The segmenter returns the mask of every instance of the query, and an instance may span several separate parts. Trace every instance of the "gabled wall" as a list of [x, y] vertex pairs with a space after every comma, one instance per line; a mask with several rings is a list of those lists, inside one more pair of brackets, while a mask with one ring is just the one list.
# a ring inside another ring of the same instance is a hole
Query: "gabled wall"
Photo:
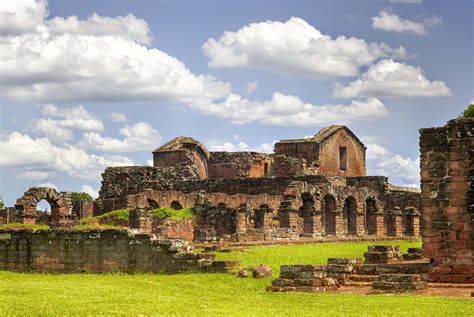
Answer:
[[[365, 162], [365, 148], [345, 129], [341, 129], [322, 141], [319, 147], [319, 162], [320, 164], [319, 173], [323, 175], [352, 176], [350, 177], [362, 176], [366, 176]], [[347, 170], [340, 170], [340, 159], [339, 155], [340, 147], [346, 147], [347, 163]]]

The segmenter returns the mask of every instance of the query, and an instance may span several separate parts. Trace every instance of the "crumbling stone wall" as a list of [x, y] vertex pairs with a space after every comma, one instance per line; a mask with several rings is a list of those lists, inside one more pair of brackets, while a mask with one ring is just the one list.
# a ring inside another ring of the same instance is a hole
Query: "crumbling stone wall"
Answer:
[[29, 231], [25, 230], [19, 231], [0, 231], [0, 269], [21, 272], [30, 271], [63, 273], [86, 272], [90, 273], [109, 272], [134, 272], [173, 273], [185, 271], [201, 271], [201, 261], [205, 256], [192, 253], [191, 249], [184, 240], [158, 240], [152, 235], [141, 233], [133, 234], [125, 230], [87, 230], [81, 231], [65, 230]]
[[153, 167], [175, 167], [177, 164], [188, 167], [194, 170], [198, 177], [204, 179], [209, 177], [209, 153], [205, 147], [201, 143], [190, 137], [178, 137], [173, 139], [154, 151], [153, 152]]
[[210, 152], [209, 173], [209, 178], [230, 178], [253, 177], [260, 177], [269, 176], [272, 166], [273, 160], [273, 156], [269, 154], [253, 152]]
[[474, 174], [474, 118], [461, 118], [448, 122], [444, 127], [421, 129], [420, 134], [421, 166], [421, 205], [423, 217], [422, 225], [423, 251], [424, 256], [430, 258], [432, 262], [430, 273], [431, 280], [439, 282], [452, 282], [457, 283], [474, 282], [474, 184], [473, 180]]

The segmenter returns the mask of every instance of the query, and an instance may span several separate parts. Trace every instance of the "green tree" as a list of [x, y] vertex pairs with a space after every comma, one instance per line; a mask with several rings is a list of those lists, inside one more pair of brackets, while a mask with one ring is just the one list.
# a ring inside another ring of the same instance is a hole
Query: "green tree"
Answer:
[[1, 196], [0, 197], [0, 209], [3, 209], [5, 206], [4, 202]]
[[463, 112], [462, 116], [465, 117], [474, 117], [474, 104], [470, 104]]
[[83, 201], [92, 201], [93, 199], [88, 193], [82, 192], [76, 192], [72, 193], [72, 200], [74, 204], [79, 203]]

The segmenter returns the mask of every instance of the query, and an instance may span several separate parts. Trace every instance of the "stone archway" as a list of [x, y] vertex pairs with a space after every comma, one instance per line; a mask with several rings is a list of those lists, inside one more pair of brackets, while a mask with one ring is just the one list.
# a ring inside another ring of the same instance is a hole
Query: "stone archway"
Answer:
[[378, 234], [377, 229], [377, 209], [376, 202], [375, 198], [371, 197], [367, 198], [365, 203], [366, 211], [366, 223], [365, 230], [368, 235], [376, 235]]
[[351, 235], [357, 235], [357, 203], [355, 198], [351, 196], [347, 198], [346, 199], [344, 203], [343, 214], [343, 219], [346, 225], [346, 234]]
[[336, 235], [336, 199], [331, 195], [327, 194], [323, 199], [324, 203], [324, 212], [323, 214], [324, 218], [324, 222], [325, 234], [328, 235]]
[[43, 200], [47, 201], [51, 207], [51, 214], [52, 224], [56, 226], [62, 226], [67, 224], [72, 218], [72, 200], [64, 194], [57, 191], [53, 188], [45, 187], [32, 187], [24, 195], [17, 200], [15, 207], [18, 212], [21, 222], [27, 224], [36, 224], [37, 203]]
[[302, 193], [301, 197], [302, 201], [302, 205], [299, 210], [300, 217], [303, 218], [303, 233], [308, 233], [312, 234], [316, 233], [315, 230], [314, 218], [315, 208], [314, 200], [311, 194], [304, 192], [306, 193]]

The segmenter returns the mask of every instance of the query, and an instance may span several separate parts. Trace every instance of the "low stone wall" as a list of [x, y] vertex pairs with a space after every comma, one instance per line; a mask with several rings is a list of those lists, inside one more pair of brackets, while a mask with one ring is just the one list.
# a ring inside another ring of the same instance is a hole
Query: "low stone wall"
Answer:
[[194, 254], [186, 241], [178, 239], [158, 240], [154, 235], [141, 233], [134, 234], [127, 230], [57, 230], [34, 231], [28, 230], [6, 230], [0, 231], [0, 269], [20, 272], [29, 271], [63, 273], [85, 272], [89, 273], [110, 272], [122, 271], [131, 273], [137, 272], [167, 273], [213, 271], [224, 271], [228, 267], [237, 264], [220, 261], [212, 261], [213, 256], [204, 254]]
[[162, 220], [154, 219], [152, 227], [152, 232], [162, 238], [168, 239], [169, 238], [176, 238], [183, 239], [191, 243], [194, 239], [194, 220], [180, 220], [176, 221], [166, 220]]

